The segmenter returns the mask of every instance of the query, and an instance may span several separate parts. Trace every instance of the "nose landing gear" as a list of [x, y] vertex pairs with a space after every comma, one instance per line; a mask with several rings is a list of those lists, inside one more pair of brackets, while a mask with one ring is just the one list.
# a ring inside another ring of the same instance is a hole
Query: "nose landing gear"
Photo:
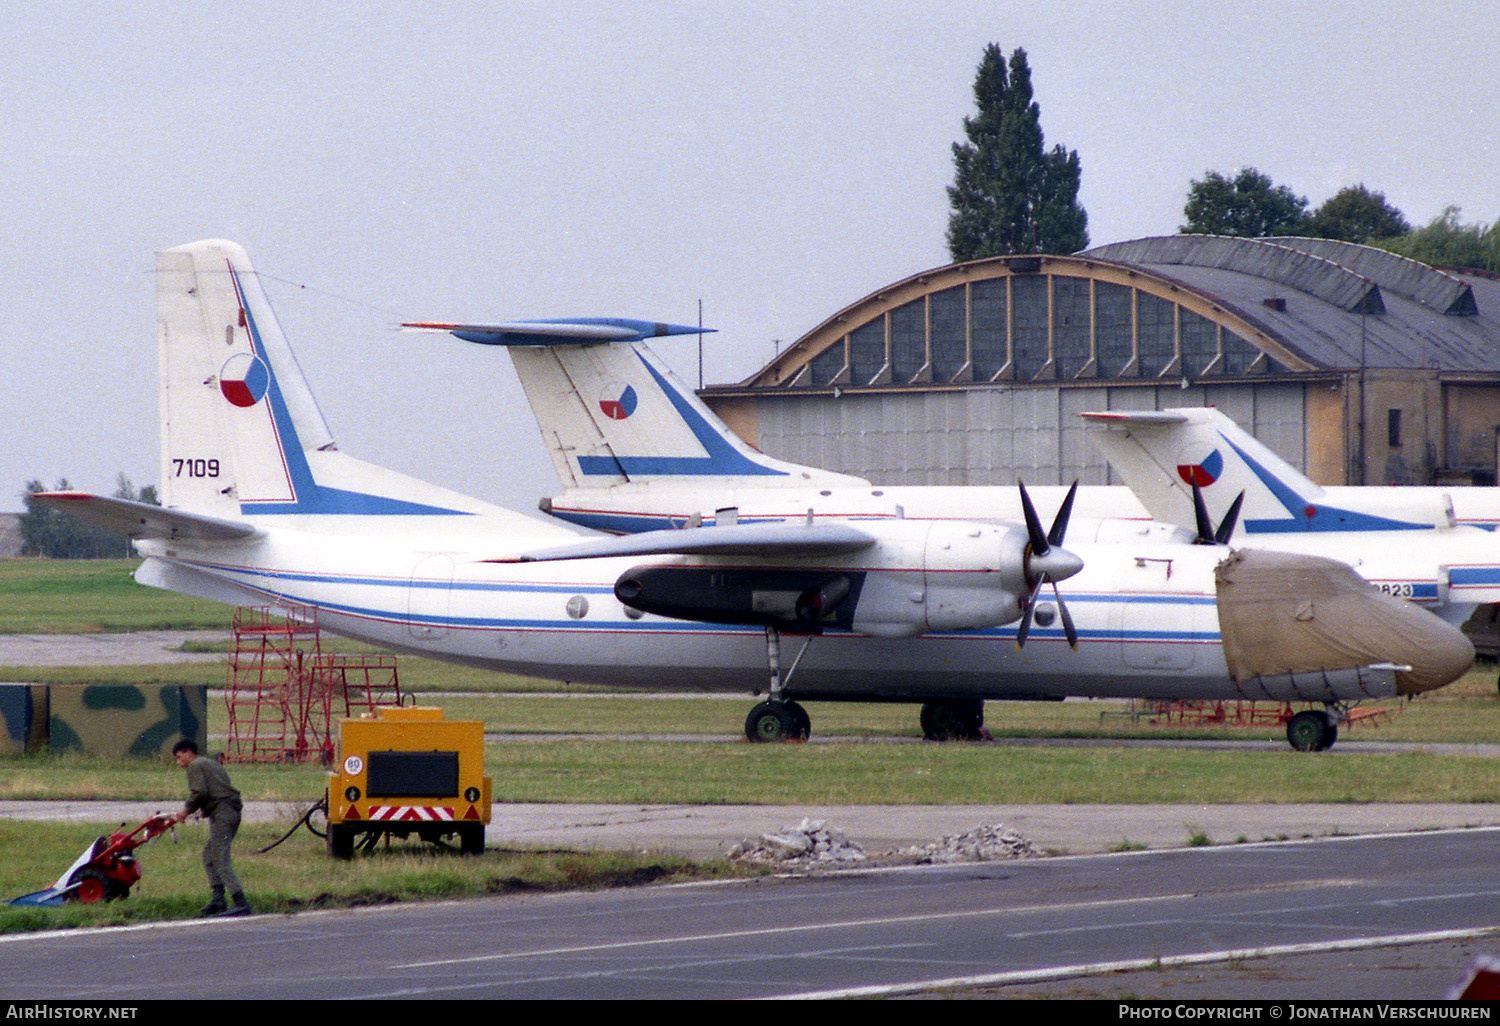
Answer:
[[1331, 706], [1325, 710], [1305, 710], [1294, 715], [1287, 721], [1286, 730], [1287, 740], [1295, 750], [1304, 752], [1324, 751], [1332, 747], [1337, 739], [1339, 712]]

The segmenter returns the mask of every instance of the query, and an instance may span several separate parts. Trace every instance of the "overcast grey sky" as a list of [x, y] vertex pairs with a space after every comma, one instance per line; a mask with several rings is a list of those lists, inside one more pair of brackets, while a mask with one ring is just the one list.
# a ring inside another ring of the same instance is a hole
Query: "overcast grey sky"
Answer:
[[[504, 352], [391, 329], [400, 320], [624, 315], [692, 324], [703, 301], [709, 382], [741, 379], [833, 312], [897, 278], [945, 263], [946, 187], [983, 46], [1027, 49], [1047, 142], [1078, 150], [1094, 244], [1176, 231], [1190, 180], [1251, 164], [1318, 204], [1342, 186], [1366, 182], [1420, 225], [1455, 203], [1468, 223], [1500, 219], [1500, 117], [1496, 108], [1500, 22], [1487, 4], [1410, 0], [1355, 3], [969, 2], [485, 2], [1, 3], [7, 40], [0, 72], [0, 164], [7, 212], [0, 272], [0, 509], [16, 509], [28, 478], [109, 493], [122, 470], [138, 485], [157, 480], [153, 251], [202, 237], [227, 237], [247, 246], [342, 448], [365, 459], [519, 508], [558, 489]], [[694, 342], [657, 346], [689, 379], [696, 377]]]

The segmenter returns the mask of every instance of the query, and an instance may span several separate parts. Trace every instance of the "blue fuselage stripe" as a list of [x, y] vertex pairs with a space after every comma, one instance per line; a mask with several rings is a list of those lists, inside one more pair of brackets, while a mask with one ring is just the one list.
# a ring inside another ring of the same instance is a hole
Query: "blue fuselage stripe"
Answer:
[[[450, 581], [308, 573], [204, 563], [190, 563], [194, 568], [213, 575], [226, 577], [245, 587], [275, 595], [289, 602], [373, 620], [409, 622], [415, 625], [461, 629], [583, 630], [637, 633], [721, 632], [759, 634], [762, 628], [673, 620], [616, 621], [583, 623], [573, 619], [473, 617], [427, 615], [417, 616], [404, 609], [330, 601], [318, 593], [325, 587], [369, 587], [476, 592], [603, 596], [613, 597], [612, 586], [550, 583]], [[1188, 643], [1219, 643], [1218, 631], [1163, 629], [1092, 629], [1080, 628], [1079, 637], [1089, 641]], [[1139, 603], [1166, 606], [1202, 606], [1216, 603], [1211, 595], [1149, 595], [1069, 593], [1068, 601], [1075, 605]], [[965, 638], [1014, 637], [1015, 624], [974, 630], [933, 632], [924, 637]], [[1033, 626], [1033, 637], [1064, 638], [1062, 629]], [[847, 631], [831, 629], [828, 634], [841, 634]]]

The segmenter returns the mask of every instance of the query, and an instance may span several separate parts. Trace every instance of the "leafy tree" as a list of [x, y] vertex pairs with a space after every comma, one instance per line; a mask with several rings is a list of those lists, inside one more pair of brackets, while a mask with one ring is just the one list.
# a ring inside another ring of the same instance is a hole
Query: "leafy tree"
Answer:
[[1202, 181], [1192, 181], [1184, 211], [1187, 223], [1179, 228], [1180, 233], [1220, 235], [1251, 238], [1305, 234], [1309, 218], [1306, 198], [1295, 195], [1287, 186], [1275, 186], [1268, 176], [1253, 168], [1243, 168], [1231, 179], [1215, 171], [1208, 171]]
[[[36, 493], [48, 490], [38, 479], [27, 482], [25, 496], [26, 512], [20, 516], [20, 526], [24, 554], [67, 559], [120, 557], [130, 555], [129, 542], [124, 536], [90, 525], [43, 505], [33, 498]], [[154, 486], [147, 486], [137, 492], [123, 472], [118, 478], [114, 497], [158, 504]], [[72, 487], [64, 477], [51, 491], [69, 491]]]
[[1428, 264], [1493, 272], [1500, 272], [1500, 220], [1489, 226], [1481, 224], [1466, 225], [1459, 221], [1460, 208], [1450, 205], [1442, 214], [1427, 225], [1402, 237], [1373, 241], [1378, 247]]
[[1305, 229], [1305, 235], [1362, 244], [1372, 239], [1393, 238], [1408, 235], [1413, 229], [1400, 210], [1389, 204], [1383, 193], [1372, 192], [1362, 183], [1339, 190], [1314, 211]]
[[1038, 104], [1033, 99], [1031, 76], [1024, 49], [1016, 49], [1007, 62], [999, 46], [991, 43], [985, 50], [973, 83], [978, 114], [963, 120], [968, 143], [954, 143], [955, 178], [948, 190], [951, 209], [946, 241], [955, 262], [1013, 253], [1073, 253], [1088, 246], [1087, 214], [1076, 200], [1082, 173], [1077, 153], [1060, 146], [1045, 151]]

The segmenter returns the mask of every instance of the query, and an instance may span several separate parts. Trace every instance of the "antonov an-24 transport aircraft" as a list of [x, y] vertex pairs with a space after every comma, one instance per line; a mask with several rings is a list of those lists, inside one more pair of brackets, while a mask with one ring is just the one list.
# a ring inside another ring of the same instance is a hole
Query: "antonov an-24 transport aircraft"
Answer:
[[[76, 492], [39, 495], [56, 508], [129, 534], [144, 561], [134, 575], [140, 583], [233, 604], [311, 608], [325, 630], [430, 657], [567, 681], [653, 689], [770, 692], [747, 717], [747, 736], [760, 739], [806, 736], [811, 726], [799, 699], [924, 702], [924, 720], [971, 723], [983, 700], [1074, 696], [1268, 700], [1316, 703], [1287, 734], [1328, 739], [1323, 728], [1345, 703], [1426, 692], [1455, 680], [1471, 665], [1474, 649], [1460, 631], [1423, 610], [1372, 588], [1343, 563], [1314, 555], [1136, 540], [1066, 542], [1071, 502], [1064, 499], [1047, 530], [1021, 488], [1021, 521], [918, 520], [731, 522], [734, 518], [625, 536], [587, 536], [365, 463], [339, 451], [242, 248], [211, 239], [158, 254], [161, 507]], [[671, 326], [616, 320], [593, 322], [607, 338], [655, 336]], [[782, 660], [783, 634], [797, 640], [795, 658]], [[537, 345], [558, 344], [559, 336], [538, 328]]]

